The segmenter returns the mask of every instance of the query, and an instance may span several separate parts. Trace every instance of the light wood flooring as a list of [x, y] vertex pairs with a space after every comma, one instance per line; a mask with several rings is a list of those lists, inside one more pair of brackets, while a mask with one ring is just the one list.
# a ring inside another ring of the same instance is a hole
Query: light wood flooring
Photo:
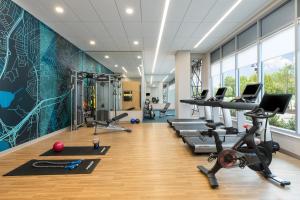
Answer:
[[[231, 169], [223, 170], [218, 173], [219, 189], [213, 190], [209, 187], [207, 179], [195, 167], [200, 164], [209, 166], [206, 155], [201, 156], [193, 155], [189, 149], [167, 124], [158, 124], [152, 124], [124, 125], [133, 129], [132, 133], [99, 133], [102, 145], [112, 146], [107, 155], [101, 156], [101, 161], [92, 174], [84, 175], [31, 176], [17, 177], [6, 177], [0, 176], [0, 199], [41, 200], [45, 199], [66, 200], [75, 200], [82, 199], [86, 200], [113, 199], [117, 200], [128, 199], [212, 199], [228, 200], [239, 199], [249, 199], [272, 200], [282, 199], [293, 200], [300, 199], [300, 161], [279, 153], [275, 157], [271, 167], [273, 173], [292, 182], [291, 186], [282, 188], [269, 182], [249, 169]], [[31, 159], [48, 159], [54, 157], [39, 157], [38, 155], [49, 149], [56, 140], [62, 140], [66, 146], [75, 145], [91, 145], [93, 137], [93, 128], [82, 128], [77, 131], [60, 134], [0, 158], [0, 174], [2, 175]], [[78, 157], [60, 157], [63, 158], [96, 158], [100, 156], [80, 156]]]

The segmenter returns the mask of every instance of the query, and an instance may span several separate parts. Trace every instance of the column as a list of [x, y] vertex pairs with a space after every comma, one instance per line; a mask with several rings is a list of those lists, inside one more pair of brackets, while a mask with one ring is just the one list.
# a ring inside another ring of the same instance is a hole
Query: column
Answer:
[[180, 103], [181, 98], [182, 99], [190, 99], [191, 97], [190, 78], [191, 68], [190, 64], [191, 64], [190, 52], [188, 51], [178, 51], [175, 55], [175, 91], [176, 93], [175, 98], [176, 96], [175, 101], [176, 117], [179, 118], [191, 118], [191, 106], [187, 104]]

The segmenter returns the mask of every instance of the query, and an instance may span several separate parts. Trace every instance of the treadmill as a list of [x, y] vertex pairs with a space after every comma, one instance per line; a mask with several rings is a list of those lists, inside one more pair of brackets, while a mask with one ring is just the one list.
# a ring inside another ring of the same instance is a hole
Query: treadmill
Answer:
[[[213, 116], [213, 120], [202, 121], [202, 123], [194, 124], [193, 125], [187, 124], [175, 124], [173, 127], [177, 134], [177, 135], [182, 137], [187, 136], [199, 136], [199, 130], [204, 131], [209, 129], [206, 125], [208, 123], [218, 123], [219, 125], [223, 125], [226, 127], [232, 126], [232, 124], [231, 123], [227, 123], [227, 121], [231, 121], [231, 116], [224, 116], [225, 112], [222, 117], [227, 119], [224, 125], [221, 121], [220, 123], [219, 112], [219, 102], [223, 101], [224, 98], [227, 90], [226, 86], [218, 89], [215, 95], [215, 97], [212, 97], [206, 101], [200, 100], [194, 100], [194, 102], [190, 102], [197, 105], [203, 106], [207, 109], [209, 108], [210, 111], [212, 116]], [[216, 106], [212, 104], [215, 104], [212, 102], [216, 102]], [[181, 101], [186, 101], [184, 100], [183, 100]], [[227, 118], [230, 117], [230, 119]]]
[[[237, 117], [239, 118], [237, 127], [236, 132], [232, 131], [233, 129], [229, 130], [225, 127], [223, 127], [217, 124], [209, 123], [208, 122], [207, 126], [217, 132], [223, 140], [223, 148], [231, 148], [238, 139], [240, 139], [244, 132], [243, 124], [246, 120], [244, 113], [247, 110], [251, 110], [258, 106], [255, 102], [262, 87], [262, 84], [248, 84], [244, 90], [242, 96], [236, 98], [230, 102], [218, 102], [219, 106], [222, 108], [223, 112], [230, 113], [229, 109], [233, 109], [237, 110]], [[194, 153], [207, 153], [216, 152], [216, 147], [215, 142], [213, 137], [201, 136], [201, 130], [198, 130], [198, 136], [191, 136], [193, 137], [186, 136], [182, 138], [185, 143], [191, 148]], [[217, 106], [216, 102], [214, 106]]]
[[[175, 124], [185, 124], [192, 125], [196, 124], [203, 123], [207, 117], [201, 117], [198, 119], [178, 119], [168, 119], [167, 121], [172, 128]], [[185, 103], [195, 105], [195, 101], [198, 100], [205, 100], [207, 96], [208, 92], [208, 90], [203, 90], [200, 96], [200, 98], [191, 99], [185, 100], [181, 100], [181, 103]]]

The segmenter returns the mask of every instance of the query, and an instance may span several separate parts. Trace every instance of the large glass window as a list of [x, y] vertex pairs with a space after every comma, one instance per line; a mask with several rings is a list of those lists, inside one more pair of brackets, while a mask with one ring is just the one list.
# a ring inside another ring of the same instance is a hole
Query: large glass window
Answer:
[[214, 95], [217, 90], [221, 85], [220, 78], [221, 80], [220, 66], [220, 62], [216, 62], [211, 65], [211, 73], [212, 89], [212, 94]]
[[256, 83], [258, 82], [258, 77], [257, 64], [257, 45], [255, 45], [250, 47], [238, 53], [237, 57], [238, 67], [238, 71], [239, 89], [239, 95], [241, 95], [247, 84]]
[[223, 86], [228, 88], [227, 89], [227, 90], [225, 98], [226, 101], [232, 100], [236, 95], [235, 88], [236, 87], [235, 80], [235, 56], [233, 55], [231, 56], [229, 56], [223, 59], [222, 64], [222, 70]]
[[278, 115], [274, 117], [270, 120], [270, 124], [278, 127], [292, 130], [296, 130], [296, 121], [295, 116], [296, 110], [296, 99], [295, 95], [296, 89], [295, 73], [294, 56], [295, 35], [294, 28], [289, 28], [274, 35], [267, 39], [262, 42], [262, 64], [264, 83], [264, 93], [289, 93], [293, 94], [293, 96], [286, 113], [283, 115]]

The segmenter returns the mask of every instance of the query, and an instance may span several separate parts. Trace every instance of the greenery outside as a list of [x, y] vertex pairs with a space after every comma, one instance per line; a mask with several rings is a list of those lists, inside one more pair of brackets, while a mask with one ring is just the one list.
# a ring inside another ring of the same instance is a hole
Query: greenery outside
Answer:
[[[270, 59], [264, 62], [263, 61], [264, 77], [264, 92], [272, 94], [273, 93], [282, 94], [289, 93], [293, 94], [293, 96], [287, 111], [284, 115], [278, 115], [270, 120], [270, 124], [274, 126], [291, 130], [296, 130], [295, 109], [295, 105], [296, 101], [295, 96], [296, 87], [295, 78], [295, 68], [293, 64], [293, 53], [285, 55]], [[239, 73], [240, 91], [243, 91], [247, 84], [256, 83], [258, 82], [257, 68], [250, 66], [245, 67], [239, 69]], [[223, 80], [224, 84], [228, 89], [226, 97], [235, 97], [235, 76], [231, 73], [223, 73]]]

